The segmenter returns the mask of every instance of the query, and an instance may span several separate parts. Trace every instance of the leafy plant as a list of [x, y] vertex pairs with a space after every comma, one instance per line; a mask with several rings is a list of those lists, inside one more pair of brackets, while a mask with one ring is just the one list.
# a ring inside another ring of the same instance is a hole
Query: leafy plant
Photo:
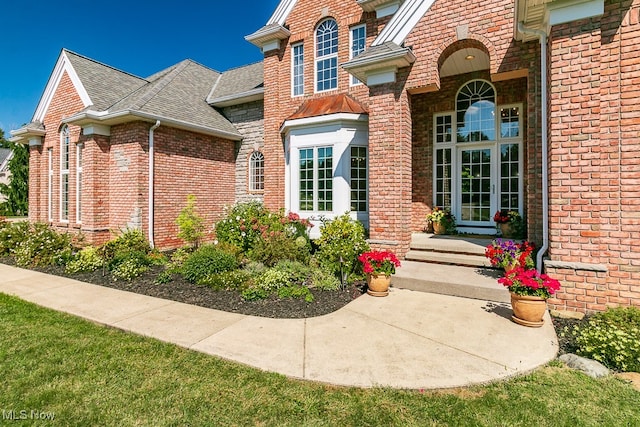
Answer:
[[611, 369], [632, 372], [640, 372], [640, 309], [635, 307], [628, 307], [624, 308], [613, 308], [601, 313], [597, 313], [590, 317], [586, 324], [575, 326], [572, 332], [577, 348], [577, 354], [599, 361]]
[[304, 262], [308, 262], [309, 259], [310, 249], [308, 242], [304, 237], [296, 237], [288, 235], [285, 231], [272, 231], [267, 233], [256, 241], [248, 255], [251, 260], [260, 262], [267, 266], [273, 266], [283, 260], [288, 260]]
[[517, 267], [509, 272], [502, 278], [498, 279], [498, 282], [509, 289], [509, 291], [517, 295], [526, 296], [537, 296], [547, 299], [557, 291], [561, 286], [559, 281], [550, 277], [545, 274], [540, 274], [534, 269], [526, 269], [522, 267]]
[[183, 277], [191, 283], [197, 283], [208, 276], [236, 269], [238, 266], [237, 260], [233, 254], [220, 250], [213, 245], [203, 245], [191, 254], [185, 261], [181, 270]]
[[357, 259], [362, 263], [364, 272], [379, 275], [379, 274], [386, 275], [390, 275], [395, 273], [396, 267], [400, 267], [400, 262], [393, 253], [386, 251], [372, 251], [361, 254]]
[[112, 266], [111, 273], [114, 281], [121, 280], [130, 281], [138, 277], [148, 270], [149, 260], [147, 256], [143, 252], [137, 251], [133, 251], [129, 252], [121, 252], [112, 262]]
[[31, 233], [31, 224], [26, 221], [14, 222], [10, 223], [3, 220], [0, 230], [0, 255], [5, 256], [12, 256], [17, 246], [28, 238]]
[[103, 267], [104, 263], [104, 259], [101, 257], [97, 248], [93, 246], [87, 246], [77, 253], [70, 262], [66, 264], [65, 272], [71, 274], [83, 272], [90, 272], [95, 271]]
[[154, 282], [154, 283], [159, 285], [164, 284], [170, 283], [173, 279], [173, 275], [171, 271], [169, 270], [165, 270], [160, 273], [159, 273]]
[[187, 204], [180, 212], [176, 220], [179, 230], [178, 237], [182, 239], [197, 249], [204, 234], [205, 227], [203, 218], [197, 214], [195, 205], [196, 203], [196, 196], [190, 193], [187, 197]]
[[456, 230], [456, 219], [454, 215], [447, 209], [443, 209], [437, 206], [426, 216], [427, 222], [434, 224], [440, 224], [444, 225], [445, 229], [448, 234], [453, 234]]
[[312, 286], [318, 289], [323, 290], [331, 291], [340, 289], [341, 283], [339, 279], [332, 273], [325, 270], [321, 268], [313, 268], [311, 275], [311, 282]]
[[291, 298], [303, 298], [307, 303], [313, 302], [314, 298], [310, 290], [306, 286], [300, 285], [288, 285], [278, 289], [278, 297], [282, 299]]
[[151, 253], [151, 248], [142, 231], [135, 229], [125, 229], [116, 238], [109, 241], [100, 247], [100, 252], [106, 261], [110, 261], [119, 254], [130, 252], [141, 252], [147, 254]]
[[270, 213], [259, 201], [250, 201], [252, 202], [238, 203], [229, 208], [225, 208], [226, 213], [225, 218], [215, 224], [215, 231], [217, 239], [221, 242], [229, 243], [238, 247], [244, 252], [248, 251], [260, 237], [260, 235], [267, 223], [275, 221], [275, 218], [270, 218]]
[[348, 213], [346, 213], [331, 220], [323, 219], [320, 231], [321, 235], [317, 242], [319, 248], [315, 255], [322, 266], [327, 270], [338, 277], [342, 275], [349, 281], [361, 276], [361, 266], [357, 259], [360, 254], [369, 250], [369, 246], [365, 239], [365, 230], [362, 223], [352, 219]]
[[17, 266], [43, 266], [55, 264], [63, 264], [65, 260], [70, 258], [72, 253], [71, 238], [68, 234], [59, 233], [53, 229], [48, 224], [42, 223], [29, 224], [26, 229], [21, 227], [20, 230], [25, 230], [28, 234], [22, 238], [13, 250]]

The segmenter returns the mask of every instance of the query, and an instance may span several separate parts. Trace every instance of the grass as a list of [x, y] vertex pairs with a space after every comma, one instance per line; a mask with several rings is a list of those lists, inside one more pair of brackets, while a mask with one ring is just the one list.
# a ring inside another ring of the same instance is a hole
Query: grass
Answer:
[[367, 426], [411, 425], [428, 426], [462, 425], [467, 426], [616, 426], [640, 424], [640, 394], [629, 385], [613, 377], [596, 380], [566, 368], [556, 362], [525, 376], [494, 384], [447, 391], [426, 392], [407, 390], [343, 388], [292, 380], [280, 375], [267, 373], [151, 339], [94, 324], [63, 313], [55, 312], [0, 293], [0, 425], [9, 411], [33, 411], [55, 413], [54, 424], [74, 426], [168, 425]]

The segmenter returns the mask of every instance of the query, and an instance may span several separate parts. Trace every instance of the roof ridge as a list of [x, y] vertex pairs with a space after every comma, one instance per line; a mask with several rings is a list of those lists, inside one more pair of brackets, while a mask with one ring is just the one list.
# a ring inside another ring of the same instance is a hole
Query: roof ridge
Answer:
[[90, 61], [94, 63], [113, 70], [142, 80], [147, 81], [147, 79], [131, 73], [109, 65], [91, 58], [65, 48], [62, 48], [62, 52], [69, 53], [83, 59]]
[[141, 108], [145, 105], [152, 99], [163, 89], [175, 79], [189, 64], [191, 60], [184, 60], [175, 65], [175, 68], [166, 74], [158, 80], [154, 82], [153, 87], [149, 88], [148, 92], [141, 97], [136, 104], [132, 105], [132, 109], [136, 110]]
[[223, 74], [228, 72], [255, 65], [260, 64], [264, 62], [263, 60], [259, 60], [248, 64], [236, 66], [228, 69], [221, 73]]

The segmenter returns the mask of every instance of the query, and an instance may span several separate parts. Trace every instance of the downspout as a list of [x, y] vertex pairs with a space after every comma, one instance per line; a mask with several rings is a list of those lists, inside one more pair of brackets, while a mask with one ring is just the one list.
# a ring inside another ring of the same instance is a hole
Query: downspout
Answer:
[[544, 31], [527, 28], [520, 22], [518, 22], [518, 31], [524, 34], [526, 33], [538, 36], [541, 48], [541, 84], [542, 88], [541, 99], [542, 105], [541, 114], [541, 118], [543, 126], [542, 133], [542, 199], [543, 221], [543, 244], [537, 254], [536, 264], [538, 272], [542, 272], [543, 266], [543, 258], [549, 247], [549, 211], [548, 172], [548, 109], [547, 70], [547, 35]]
[[149, 129], [149, 162], [148, 203], [148, 239], [151, 247], [155, 248], [154, 239], [154, 204], [155, 206], [154, 194], [154, 132], [161, 124], [160, 120], [157, 120], [155, 124]]

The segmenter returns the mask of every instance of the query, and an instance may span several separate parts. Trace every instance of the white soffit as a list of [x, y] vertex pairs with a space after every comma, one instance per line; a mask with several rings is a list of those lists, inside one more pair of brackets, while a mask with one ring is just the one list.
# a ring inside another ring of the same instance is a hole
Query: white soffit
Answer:
[[476, 71], [486, 70], [490, 68], [489, 56], [482, 50], [475, 48], [465, 48], [457, 51], [452, 54], [445, 60], [440, 69], [440, 78], [444, 77], [468, 73]]

